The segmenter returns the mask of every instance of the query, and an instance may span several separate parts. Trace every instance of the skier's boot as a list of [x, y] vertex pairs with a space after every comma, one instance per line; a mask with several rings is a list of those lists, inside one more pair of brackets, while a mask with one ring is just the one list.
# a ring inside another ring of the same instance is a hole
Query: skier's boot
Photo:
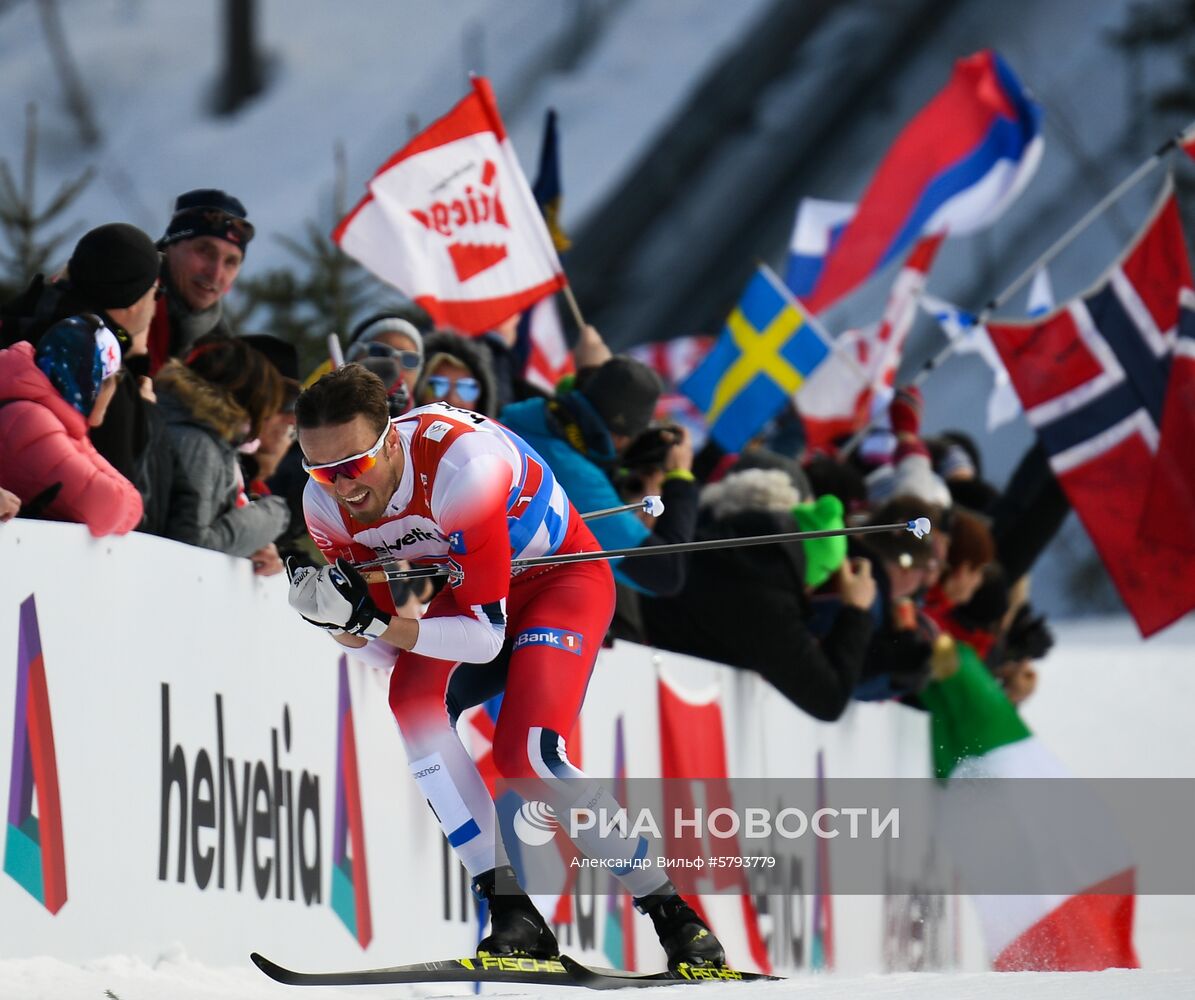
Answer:
[[489, 903], [490, 933], [477, 944], [478, 957], [497, 956], [523, 956], [542, 959], [554, 958], [559, 955], [559, 946], [553, 933], [530, 899], [520, 888], [513, 868], [508, 865], [496, 868], [477, 876], [472, 885], [475, 895]]
[[676, 971], [683, 966], [702, 967], [725, 967], [725, 954], [722, 945], [701, 919], [677, 892], [669, 881], [652, 895], [635, 899], [636, 908], [650, 917], [667, 957], [669, 970]]

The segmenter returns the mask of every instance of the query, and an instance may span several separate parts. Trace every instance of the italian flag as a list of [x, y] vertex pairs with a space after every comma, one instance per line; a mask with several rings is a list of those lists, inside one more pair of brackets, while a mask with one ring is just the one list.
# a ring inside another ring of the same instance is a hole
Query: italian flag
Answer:
[[[1111, 836], [1101, 836], [1100, 806], [1076, 780], [1056, 789], [1093, 820], [1084, 827], [1093, 833], [1082, 839], [1052, 835], [1047, 823], [1031, 814], [1010, 816], [1012, 802], [1024, 806], [1026, 783], [1010, 796], [1011, 784], [1002, 782], [986, 787], [967, 778], [1073, 778], [1030, 731], [972, 648], [959, 643], [959, 670], [947, 679], [931, 683], [920, 697], [931, 714], [932, 755], [936, 776], [945, 781], [941, 815], [944, 841], [958, 857], [966, 857], [959, 875], [966, 885], [969, 867], [987, 871], [984, 888], [992, 887], [991, 872], [1036, 877], [1051, 887], [1070, 887], [1070, 892], [1050, 895], [971, 894], [979, 915], [992, 968], [998, 971], [1091, 971], [1117, 967], [1140, 967], [1132, 942], [1136, 873], [1122, 846]], [[976, 817], [981, 811], [999, 820], [994, 826], [984, 826]]]

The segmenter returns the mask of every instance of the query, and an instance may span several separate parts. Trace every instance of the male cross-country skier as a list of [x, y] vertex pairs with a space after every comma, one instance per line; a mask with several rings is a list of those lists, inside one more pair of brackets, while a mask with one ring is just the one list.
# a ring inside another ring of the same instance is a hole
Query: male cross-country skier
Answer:
[[[539, 567], [512, 575], [512, 559], [599, 550], [598, 544], [540, 457], [514, 433], [484, 416], [437, 402], [391, 420], [383, 382], [360, 365], [349, 364], [323, 377], [300, 396], [295, 407], [298, 436], [310, 480], [303, 496], [308, 531], [331, 565], [293, 570], [289, 602], [303, 617], [369, 658], [385, 655], [394, 663], [388, 695], [413, 775], [472, 880], [474, 892], [490, 904], [491, 932], [478, 945], [479, 955], [557, 956], [555, 935], [515, 879], [501, 840], [494, 803], [454, 727], [456, 714], [503, 688], [494, 659], [506, 645], [510, 657], [493, 742], [493, 758], [502, 777], [530, 782], [560, 817], [576, 806], [614, 809], [613, 796], [570, 763], [565, 740], [579, 714], [591, 672], [615, 605], [612, 573], [605, 560]], [[581, 832], [579, 849], [611, 865], [640, 910], [650, 915], [670, 965], [723, 965], [724, 952], [718, 940], [655, 867], [614, 864], [647, 853], [642, 839]], [[381, 556], [448, 566], [451, 579], [420, 619], [399, 617], [386, 585], [369, 585], [352, 565]]]

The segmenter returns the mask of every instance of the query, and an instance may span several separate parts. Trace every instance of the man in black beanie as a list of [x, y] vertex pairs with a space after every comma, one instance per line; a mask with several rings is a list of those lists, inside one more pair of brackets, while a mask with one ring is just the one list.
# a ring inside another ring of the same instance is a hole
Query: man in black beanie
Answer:
[[2, 343], [6, 346], [21, 340], [36, 342], [44, 331], [62, 319], [83, 313], [96, 313], [114, 333], [127, 355], [134, 337], [144, 338], [154, 312], [155, 297], [162, 265], [161, 255], [148, 235], [136, 227], [125, 223], [111, 223], [92, 229], [80, 238], [64, 271], [49, 281], [39, 273], [19, 298], [7, 304], [3, 310]]
[[198, 189], [179, 195], [165, 233], [156, 246], [165, 252], [166, 266], [164, 274], [167, 293], [155, 316], [150, 338], [151, 371], [155, 371], [171, 357], [185, 357], [198, 338], [214, 331], [233, 335], [223, 313], [223, 300], [238, 276], [248, 244], [254, 236], [254, 226], [247, 221], [247, 211], [238, 199], [218, 189]]

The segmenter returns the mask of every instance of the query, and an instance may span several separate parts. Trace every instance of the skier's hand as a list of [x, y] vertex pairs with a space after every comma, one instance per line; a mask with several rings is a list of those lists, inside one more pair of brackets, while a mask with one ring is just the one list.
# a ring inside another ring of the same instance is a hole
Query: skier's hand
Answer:
[[290, 604], [306, 619], [319, 627], [367, 638], [379, 638], [389, 625], [392, 617], [381, 612], [373, 601], [364, 578], [346, 559], [338, 558], [335, 564], [315, 571], [296, 569], [291, 578]]
[[342, 625], [333, 622], [324, 618], [325, 611], [320, 605], [319, 574], [330, 568], [317, 569], [312, 566], [300, 565], [294, 556], [287, 558], [285, 566], [290, 584], [288, 599], [290, 604], [306, 621], [335, 635], [343, 635], [345, 631]]

